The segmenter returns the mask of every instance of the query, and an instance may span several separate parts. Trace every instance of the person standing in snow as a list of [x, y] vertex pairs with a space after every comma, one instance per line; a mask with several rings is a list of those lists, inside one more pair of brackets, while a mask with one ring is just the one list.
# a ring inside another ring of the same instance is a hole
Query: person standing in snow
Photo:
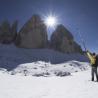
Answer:
[[90, 80], [94, 81], [94, 73], [96, 75], [97, 83], [98, 81], [98, 77], [97, 68], [98, 64], [97, 55], [95, 53], [91, 53], [88, 51], [87, 50], [87, 55], [90, 61], [91, 65], [91, 73], [92, 79]]

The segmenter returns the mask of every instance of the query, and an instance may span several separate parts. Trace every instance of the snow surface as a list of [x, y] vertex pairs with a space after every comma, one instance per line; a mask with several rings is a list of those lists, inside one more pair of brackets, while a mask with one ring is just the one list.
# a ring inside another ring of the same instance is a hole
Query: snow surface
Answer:
[[51, 50], [47, 49], [24, 49], [18, 48], [13, 45], [0, 45], [0, 98], [98, 98], [98, 94], [97, 91], [98, 87], [97, 82], [91, 82], [90, 79], [91, 78], [90, 76], [89, 63], [85, 62], [88, 59], [84, 56], [79, 54], [63, 54], [56, 51]]
[[48, 76], [46, 77], [51, 76], [64, 76], [71, 75], [71, 73], [76, 72], [77, 72], [89, 69], [89, 68], [88, 64], [90, 63], [75, 61], [69, 61], [64, 63], [58, 64], [53, 64], [40, 61], [37, 61], [37, 62], [22, 64], [21, 64], [11, 71], [9, 73], [13, 75], [17, 74], [20, 75], [24, 75], [28, 76], [26, 75], [39, 76], [46, 76], [44, 77]]
[[11, 75], [7, 73], [4, 73], [0, 71], [0, 98], [98, 98], [98, 83], [90, 81], [90, 70], [86, 70], [88, 71], [85, 71], [74, 73], [73, 72], [71, 76], [61, 77], [37, 77], [27, 76]]
[[6, 68], [7, 70], [11, 70], [15, 68], [19, 65], [21, 64], [34, 62], [39, 61], [51, 62], [53, 64], [64, 63], [62, 62], [68, 61], [72, 61], [72, 60], [85, 62], [86, 60], [87, 62], [87, 58], [83, 55], [77, 54], [65, 54], [55, 51], [48, 49], [28, 49], [18, 48], [13, 45], [14, 44], [10, 45], [4, 45], [0, 44], [0, 68]]

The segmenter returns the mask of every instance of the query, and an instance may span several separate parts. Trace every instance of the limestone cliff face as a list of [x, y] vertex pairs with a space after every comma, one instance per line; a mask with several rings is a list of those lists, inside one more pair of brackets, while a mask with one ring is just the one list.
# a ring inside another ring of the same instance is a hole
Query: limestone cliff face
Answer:
[[60, 51], [66, 53], [77, 53], [75, 52], [79, 53], [77, 52], [82, 52], [82, 50], [80, 46], [74, 41], [74, 38], [72, 34], [62, 25], [58, 25], [56, 29], [53, 33], [51, 37], [51, 38], [50, 42], [51, 40], [50, 44], [51, 42], [51, 47], [52, 49]]
[[48, 40], [47, 33], [47, 29], [44, 23], [41, 19], [39, 15], [33, 15], [30, 20], [28, 20], [26, 24], [22, 27], [17, 37], [17, 38], [16, 42], [19, 47], [28, 48], [42, 48], [46, 47], [47, 41]]
[[6, 19], [5, 21], [3, 21], [0, 27], [0, 43], [4, 44], [8, 44], [13, 43], [16, 37], [17, 33], [17, 21], [15, 21], [12, 25], [12, 27]]

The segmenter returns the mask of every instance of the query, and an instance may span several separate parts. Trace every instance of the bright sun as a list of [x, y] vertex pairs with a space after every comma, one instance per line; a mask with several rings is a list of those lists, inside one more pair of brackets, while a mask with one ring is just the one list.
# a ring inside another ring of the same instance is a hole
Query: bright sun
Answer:
[[46, 16], [45, 23], [47, 26], [48, 27], [55, 27], [57, 23], [57, 21], [56, 17], [52, 16], [48, 16], [47, 18]]

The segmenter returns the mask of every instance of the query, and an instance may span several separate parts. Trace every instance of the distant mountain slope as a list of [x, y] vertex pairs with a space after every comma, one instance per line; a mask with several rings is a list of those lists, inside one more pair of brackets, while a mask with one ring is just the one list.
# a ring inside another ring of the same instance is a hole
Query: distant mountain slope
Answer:
[[56, 64], [61, 63], [67, 61], [73, 60], [82, 61], [87, 61], [87, 58], [85, 56], [78, 54], [65, 54], [55, 51], [47, 49], [28, 49], [18, 48], [13, 45], [1, 45], [0, 43], [0, 66], [1, 68], [5, 68], [9, 70], [11, 70], [16, 67], [20, 64], [27, 63], [35, 62], [36, 61], [40, 61], [51, 62], [52, 64]]

